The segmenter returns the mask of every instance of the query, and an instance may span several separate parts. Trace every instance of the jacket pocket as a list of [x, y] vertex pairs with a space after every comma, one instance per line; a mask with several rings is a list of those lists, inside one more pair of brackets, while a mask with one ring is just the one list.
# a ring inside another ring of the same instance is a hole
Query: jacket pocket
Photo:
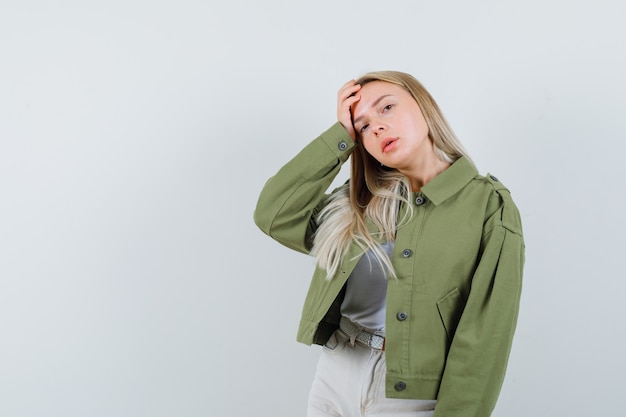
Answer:
[[465, 306], [465, 301], [457, 288], [455, 288], [438, 301], [437, 304], [438, 311], [449, 340], [451, 342], [453, 338], [459, 321]]

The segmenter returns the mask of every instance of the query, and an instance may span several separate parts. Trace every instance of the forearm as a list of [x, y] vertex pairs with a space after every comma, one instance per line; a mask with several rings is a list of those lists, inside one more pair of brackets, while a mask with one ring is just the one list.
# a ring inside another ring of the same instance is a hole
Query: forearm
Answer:
[[314, 217], [320, 204], [323, 200], [326, 192], [352, 151], [354, 143], [341, 125], [338, 122], [309, 144], [267, 181], [260, 194], [254, 214], [254, 221], [262, 231], [286, 246], [305, 253], [310, 250], [310, 238], [314, 230]]

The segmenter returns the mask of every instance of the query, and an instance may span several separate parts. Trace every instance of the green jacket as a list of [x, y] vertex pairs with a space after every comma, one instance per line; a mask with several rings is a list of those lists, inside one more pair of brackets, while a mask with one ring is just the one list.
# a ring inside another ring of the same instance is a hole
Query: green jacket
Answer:
[[[398, 279], [389, 278], [386, 311], [386, 396], [395, 398], [438, 399], [434, 417], [483, 417], [491, 415], [503, 381], [518, 314], [524, 258], [524, 245], [520, 216], [508, 190], [492, 175], [480, 176], [471, 162], [463, 157], [411, 196], [414, 211], [411, 220], [398, 230], [391, 259]], [[317, 225], [315, 217], [324, 204], [327, 190], [355, 145], [340, 124], [336, 124], [311, 143], [267, 181], [260, 195], [254, 215], [255, 222], [262, 231], [285, 246], [308, 254]], [[362, 251], [354, 244], [333, 279], [325, 280], [325, 271], [316, 268], [304, 305], [297, 340], [306, 344], [323, 344], [337, 327], [344, 285]]]

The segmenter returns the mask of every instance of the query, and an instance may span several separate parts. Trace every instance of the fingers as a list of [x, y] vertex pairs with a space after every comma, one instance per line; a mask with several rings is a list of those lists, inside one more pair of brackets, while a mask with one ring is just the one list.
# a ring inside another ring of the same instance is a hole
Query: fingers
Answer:
[[339, 89], [337, 96], [337, 114], [338, 120], [355, 141], [356, 137], [352, 123], [351, 106], [359, 100], [360, 100], [360, 96], [357, 92], [361, 89], [361, 85], [356, 83], [354, 80], [350, 80]]
[[356, 83], [353, 79], [344, 84], [340, 89], [338, 93], [338, 104], [343, 106], [342, 107], [349, 106], [353, 104], [361, 98], [357, 93], [361, 89], [361, 85]]

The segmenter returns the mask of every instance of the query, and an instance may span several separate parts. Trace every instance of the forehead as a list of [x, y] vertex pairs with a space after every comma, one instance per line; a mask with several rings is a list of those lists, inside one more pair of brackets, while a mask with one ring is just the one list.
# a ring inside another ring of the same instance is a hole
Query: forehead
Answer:
[[361, 95], [365, 94], [386, 93], [394, 93], [407, 92], [403, 88], [396, 84], [384, 81], [380, 81], [371, 81], [363, 85], [360, 91]]
[[383, 81], [373, 81], [366, 84], [360, 89], [358, 93], [361, 97], [361, 99], [355, 103], [352, 109], [353, 115], [357, 118], [361, 112], [365, 112], [375, 104], [380, 97], [387, 96], [400, 99], [412, 99], [412, 96], [403, 88], [395, 84]]

